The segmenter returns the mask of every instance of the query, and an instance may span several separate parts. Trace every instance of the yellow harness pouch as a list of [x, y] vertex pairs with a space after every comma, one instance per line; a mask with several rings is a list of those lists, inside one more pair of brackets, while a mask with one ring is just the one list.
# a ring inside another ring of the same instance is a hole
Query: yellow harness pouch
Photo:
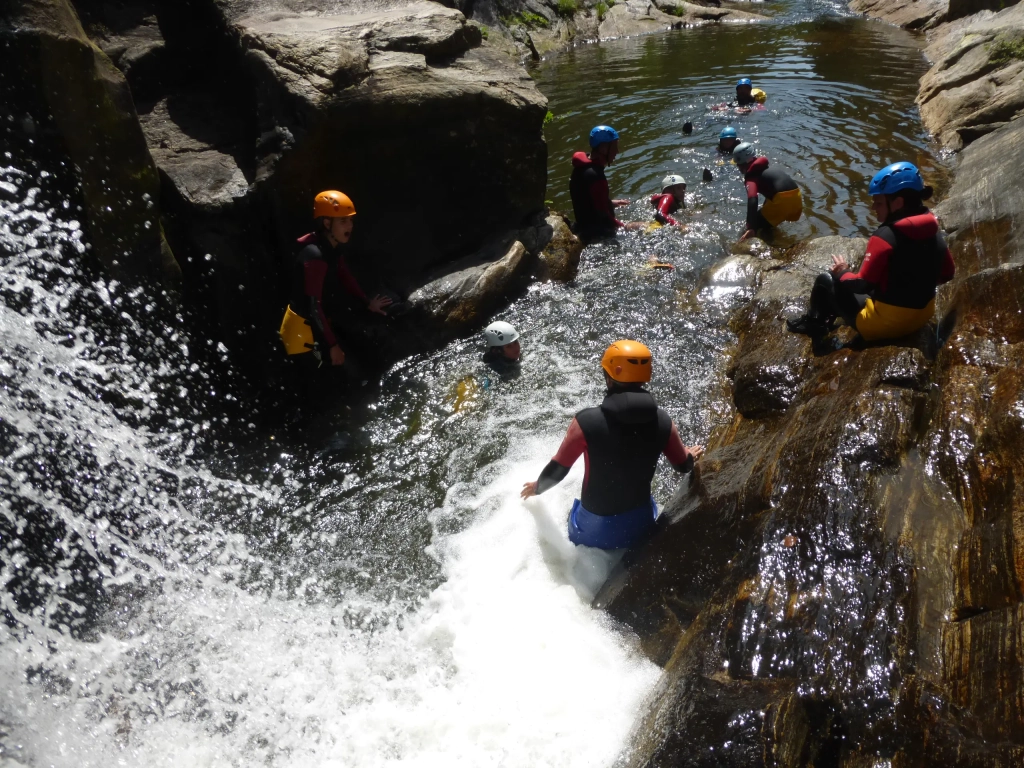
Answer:
[[751, 96], [755, 102], [762, 104], [766, 101], [767, 97], [766, 92], [759, 88], [753, 88], [751, 91]]
[[280, 336], [288, 355], [292, 355], [310, 352], [314, 349], [314, 340], [311, 327], [308, 321], [296, 313], [288, 306], [285, 311], [279, 331]]
[[777, 193], [773, 198], [766, 200], [761, 209], [762, 216], [774, 227], [785, 221], [798, 221], [802, 213], [802, 192], [798, 188]]
[[856, 329], [866, 341], [898, 338], [912, 333], [923, 327], [933, 318], [935, 309], [933, 299], [925, 308], [917, 309], [897, 306], [888, 304], [868, 298], [864, 307], [856, 317]]

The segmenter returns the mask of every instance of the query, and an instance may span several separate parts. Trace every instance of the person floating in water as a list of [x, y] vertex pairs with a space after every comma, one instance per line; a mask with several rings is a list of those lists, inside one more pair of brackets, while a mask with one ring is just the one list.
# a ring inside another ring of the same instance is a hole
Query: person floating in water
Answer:
[[662, 192], [651, 196], [651, 202], [655, 209], [655, 220], [662, 225], [676, 226], [680, 223], [670, 215], [682, 208], [686, 208], [685, 196], [686, 190], [686, 183], [682, 176], [676, 175], [669, 175], [662, 180]]
[[908, 162], [898, 162], [885, 167], [874, 176], [869, 186], [873, 212], [881, 224], [870, 237], [860, 268], [855, 273], [842, 257], [834, 256], [831, 271], [818, 277], [812, 289], [808, 312], [800, 318], [786, 320], [789, 330], [817, 337], [827, 334], [837, 316], [841, 317], [867, 341], [897, 338], [917, 331], [932, 319], [937, 285], [948, 282], [955, 275], [955, 265], [936, 218], [924, 205], [934, 190], [924, 182], [917, 167]]
[[500, 373], [505, 373], [513, 369], [518, 369], [521, 356], [520, 336], [516, 328], [506, 321], [496, 321], [484, 328], [484, 335], [487, 346], [487, 350], [484, 355], [484, 360], [491, 368]]
[[585, 242], [613, 236], [619, 228], [637, 229], [643, 226], [643, 222], [622, 222], [614, 216], [614, 207], [630, 204], [628, 199], [611, 200], [604, 168], [613, 162], [618, 153], [619, 134], [612, 127], [601, 125], [593, 128], [589, 136], [591, 153], [577, 152], [572, 157], [573, 170], [570, 180], [570, 191], [575, 217], [575, 232]]
[[753, 87], [751, 78], [743, 77], [736, 82], [736, 102], [718, 104], [711, 109], [721, 111], [732, 109], [741, 113], [748, 113], [753, 109], [764, 109], [763, 105], [767, 98], [767, 94], [762, 89]]
[[323, 362], [335, 366], [345, 365], [346, 355], [339, 340], [338, 329], [332, 327], [332, 321], [344, 300], [341, 294], [346, 294], [364, 305], [367, 311], [387, 317], [387, 308], [394, 302], [392, 298], [381, 294], [369, 299], [347, 266], [343, 253], [343, 246], [350, 241], [356, 210], [350, 198], [338, 190], [323, 191], [315, 197], [313, 214], [317, 230], [298, 239], [300, 248], [297, 254], [288, 304], [279, 331], [285, 349], [290, 358], [319, 367]]
[[600, 406], [580, 411], [572, 421], [558, 451], [536, 480], [524, 484], [520, 497], [526, 499], [549, 490], [563, 480], [580, 455], [584, 455], [585, 471], [580, 499], [575, 500], [568, 521], [568, 538], [575, 544], [607, 549], [628, 548], [642, 543], [653, 530], [658, 510], [651, 494], [651, 484], [659, 457], [663, 453], [678, 472], [689, 472], [703, 454], [703, 446], [684, 446], [672, 420], [643, 386], [651, 379], [652, 355], [646, 346], [634, 340], [619, 340], [608, 346], [601, 360], [608, 392]]
[[731, 126], [726, 126], [720, 133], [717, 149], [720, 153], [727, 154], [731, 154], [737, 145], [741, 143], [740, 139], [738, 138], [736, 129]]
[[[770, 230], [784, 221], [798, 221], [802, 214], [802, 194], [794, 180], [785, 172], [777, 168], [770, 168], [767, 158], [757, 156], [752, 145], [745, 142], [737, 145], [733, 151], [733, 161], [743, 173], [747, 196], [746, 228], [740, 239], [741, 243], [761, 230]], [[758, 210], [758, 195], [765, 196], [765, 204]]]

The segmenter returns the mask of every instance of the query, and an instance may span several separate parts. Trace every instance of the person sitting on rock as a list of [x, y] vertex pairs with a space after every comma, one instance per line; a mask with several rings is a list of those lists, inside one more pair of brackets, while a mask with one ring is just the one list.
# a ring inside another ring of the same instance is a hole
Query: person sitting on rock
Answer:
[[731, 154], [737, 145], [741, 143], [740, 139], [738, 138], [736, 129], [732, 126], [726, 126], [720, 133], [717, 148], [718, 152], [725, 154]]
[[869, 185], [874, 214], [881, 223], [870, 238], [859, 270], [854, 272], [842, 257], [834, 256], [831, 271], [818, 277], [812, 289], [808, 313], [799, 318], [786, 320], [790, 331], [821, 337], [830, 330], [836, 317], [841, 317], [867, 341], [897, 338], [917, 331], [932, 319], [937, 285], [948, 282], [955, 275], [955, 265], [936, 218], [923, 204], [932, 196], [932, 188], [925, 185], [917, 167], [908, 162], [896, 162], [879, 171]]
[[487, 349], [484, 355], [484, 362], [499, 374], [505, 374], [518, 370], [521, 356], [520, 336], [516, 328], [506, 321], [496, 321], [484, 328], [484, 335], [487, 345]]
[[662, 180], [662, 192], [651, 196], [651, 202], [655, 209], [655, 220], [662, 225], [675, 226], [680, 224], [670, 214], [686, 207], [685, 199], [686, 183], [682, 176], [672, 174]]
[[651, 494], [651, 484], [660, 454], [664, 454], [676, 470], [688, 473], [703, 454], [702, 446], [684, 446], [672, 420], [643, 386], [651, 377], [651, 351], [643, 344], [633, 340], [619, 340], [610, 345], [601, 359], [608, 393], [600, 406], [580, 411], [572, 421], [558, 451], [536, 480], [524, 484], [520, 497], [526, 499], [549, 490], [561, 481], [582, 453], [585, 461], [585, 472], [580, 499], [575, 500], [568, 521], [568, 537], [574, 544], [607, 549], [629, 548], [642, 543], [653, 530], [658, 509]]
[[[744, 142], [737, 145], [733, 151], [733, 161], [744, 174], [747, 198], [746, 228], [740, 239], [740, 243], [760, 231], [770, 230], [784, 221], [798, 221], [802, 214], [802, 194], [794, 180], [783, 170], [769, 167], [767, 158], [757, 156], [751, 144]], [[758, 208], [758, 195], [766, 197], [762, 208]]]
[[324, 361], [333, 366], [344, 365], [346, 358], [332, 321], [344, 302], [342, 294], [346, 294], [364, 305], [369, 312], [385, 316], [394, 299], [382, 294], [369, 299], [348, 267], [342, 251], [351, 236], [356, 210], [350, 198], [339, 191], [329, 190], [315, 196], [313, 213], [317, 230], [300, 238], [289, 300], [279, 332], [287, 354], [298, 361], [313, 361], [318, 368]]
[[615, 217], [613, 208], [630, 204], [628, 199], [611, 200], [604, 168], [613, 162], [618, 153], [619, 134], [612, 127], [601, 125], [593, 128], [589, 136], [591, 153], [577, 152], [572, 157], [573, 170], [570, 180], [570, 191], [575, 217], [575, 232], [585, 242], [614, 236], [619, 228], [636, 229], [643, 226], [642, 222], [622, 222]]

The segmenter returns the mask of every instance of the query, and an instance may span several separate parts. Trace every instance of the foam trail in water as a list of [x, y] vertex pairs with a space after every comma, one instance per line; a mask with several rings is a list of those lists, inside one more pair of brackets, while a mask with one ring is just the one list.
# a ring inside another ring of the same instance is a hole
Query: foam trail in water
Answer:
[[552, 447], [553, 439], [512, 446], [495, 479], [469, 499], [452, 499], [434, 515], [457, 514], [456, 505], [480, 510], [470, 527], [435, 543], [448, 578], [416, 612], [373, 633], [345, 625], [343, 617], [359, 596], [339, 606], [251, 595], [222, 578], [197, 573], [169, 584], [144, 603], [129, 635], [105, 632], [98, 643], [67, 643], [65, 664], [75, 692], [53, 697], [44, 686], [30, 685], [5, 663], [2, 677], [8, 692], [0, 708], [0, 720], [13, 726], [29, 766], [173, 765], [376, 766], [597, 766], [610, 764], [621, 749], [638, 705], [657, 679], [657, 667], [640, 659], [627, 638], [588, 603], [615, 556], [569, 545], [565, 532], [566, 511], [579, 484], [580, 467], [559, 488], [526, 504], [517, 497], [522, 482], [536, 476]]

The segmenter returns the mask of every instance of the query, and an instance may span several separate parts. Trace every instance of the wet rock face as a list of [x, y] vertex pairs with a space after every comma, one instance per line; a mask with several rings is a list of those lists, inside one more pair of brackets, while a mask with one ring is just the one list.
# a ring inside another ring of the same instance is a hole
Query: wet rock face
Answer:
[[1020, 231], [1002, 196], [1021, 194], [1021, 176], [1005, 158], [993, 164], [995, 134], [967, 148], [956, 184], [942, 207], [956, 227], [949, 240], [957, 253], [975, 254], [939, 296], [938, 327], [909, 340], [869, 346], [812, 343], [785, 331], [782, 316], [802, 310], [814, 276], [836, 251], [856, 263], [865, 241], [824, 238], [764, 263], [753, 298], [732, 320], [739, 339], [732, 368], [736, 419], [712, 437], [709, 453], [664, 509], [657, 533], [645, 548], [631, 553], [594, 601], [636, 631], [647, 654], [666, 669], [650, 708], [640, 716], [625, 764], [632, 766], [804, 766], [808, 765], [995, 766], [1016, 765], [1024, 756], [1020, 626], [1024, 579], [1024, 494], [1024, 256], [1015, 245], [993, 249], [977, 238], [993, 227]]
[[[1024, 5], [1018, 4], [996, 13], [982, 12], [962, 22], [947, 24], [935, 30], [926, 55], [936, 63], [922, 79], [918, 102], [925, 127], [949, 148], [960, 149], [975, 140], [1005, 125], [1024, 112], [1024, 61], [1011, 53], [1024, 37]], [[951, 20], [954, 6], [950, 3]]]
[[180, 279], [180, 269], [163, 236], [159, 220], [159, 178], [139, 126], [127, 82], [108, 57], [89, 41], [72, 6], [64, 0], [12, 0], [0, 9], [0, 98], [9, 112], [18, 114], [18, 124], [5, 124], [5, 145], [22, 149], [27, 157], [43, 163], [40, 167], [65, 164], [75, 167], [75, 182], [80, 183], [86, 229], [95, 254], [113, 276], [129, 281], [156, 280], [175, 287]]

